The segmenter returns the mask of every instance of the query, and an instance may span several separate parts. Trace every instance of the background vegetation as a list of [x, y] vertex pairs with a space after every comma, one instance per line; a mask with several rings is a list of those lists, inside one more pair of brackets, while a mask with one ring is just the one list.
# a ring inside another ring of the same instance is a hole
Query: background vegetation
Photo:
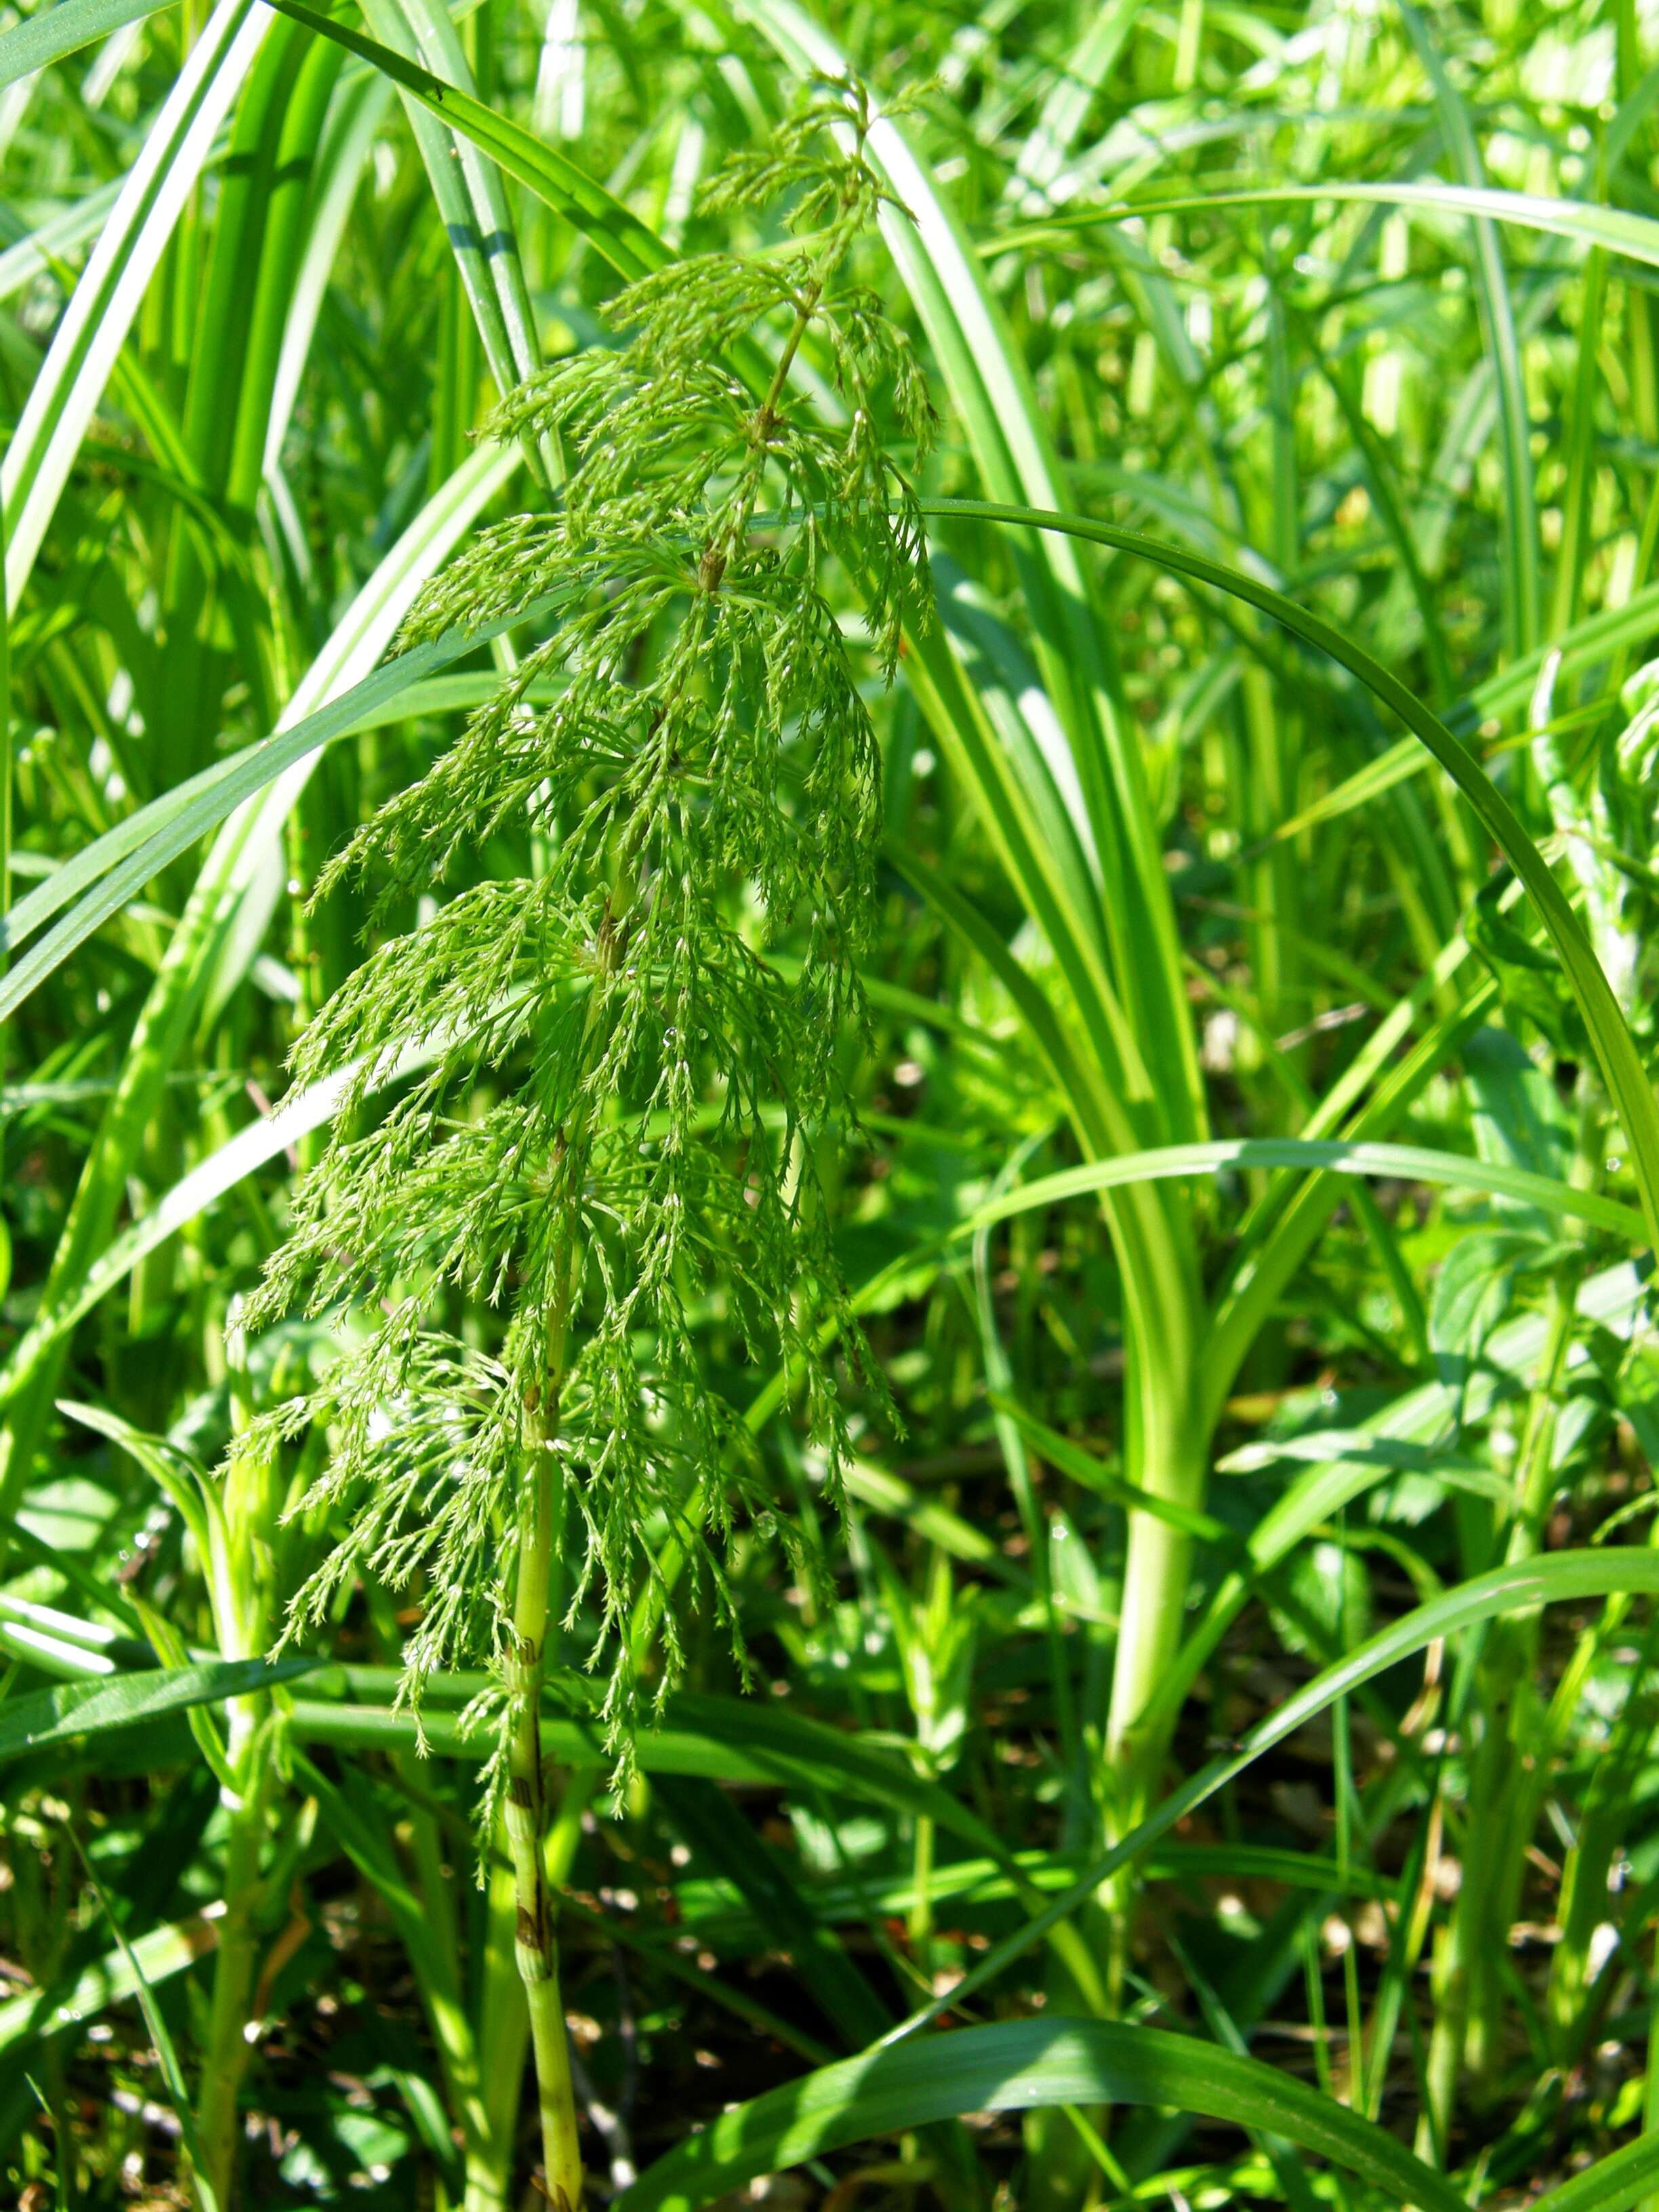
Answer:
[[[399, 885], [374, 925], [323, 866], [384, 801], [414, 784], [544, 632], [508, 617], [386, 659], [405, 616], [484, 525], [547, 511], [557, 446], [474, 438], [497, 400], [543, 366], [613, 343], [603, 312], [623, 283], [702, 251], [782, 250], [779, 207], [702, 196], [724, 160], [765, 141], [810, 79], [872, 88], [868, 156], [891, 198], [853, 248], [939, 415], [931, 453], [896, 405], [875, 425], [925, 504], [937, 617], [911, 617], [890, 689], [864, 623], [868, 579], [825, 568], [880, 738], [884, 836], [866, 1035], [842, 1040], [862, 1135], [808, 1121], [796, 1166], [823, 1193], [871, 1370], [805, 1304], [851, 1427], [841, 1502], [793, 1370], [748, 1358], [718, 1283], [687, 1307], [699, 1371], [745, 1414], [728, 1626], [687, 1601], [683, 1500], [659, 1501], [638, 1533], [664, 1577], [624, 1625], [647, 1686], [678, 1621], [684, 1670], [619, 1772], [585, 1670], [608, 1589], [581, 1595], [548, 1650], [547, 1874], [590, 2203], [850, 2207], [1659, 2204], [1659, 1361], [1646, 1285], [1659, 1237], [1659, 30], [1630, 0], [366, 0], [337, 25], [257, 0], [57, 0], [0, 34], [6, 1291], [0, 1332], [0, 2161], [9, 2202], [466, 2206], [537, 2201], [540, 2152], [504, 1834], [477, 1829], [483, 1675], [397, 1697], [431, 1583], [352, 1577], [272, 1664], [286, 1607], [344, 1525], [338, 1501], [289, 1510], [330, 1464], [324, 1422], [278, 1445], [259, 1418], [313, 1388], [365, 1318], [339, 1310], [248, 1326], [246, 1305], [338, 1114], [365, 1132], [419, 1065], [420, 1041], [367, 1099], [287, 1062], [315, 1012], [392, 936], [492, 884], [538, 880], [546, 843], [505, 821], [425, 884]], [[823, 346], [757, 317], [793, 405], [844, 419]], [[487, 1352], [500, 1339], [487, 1297], [463, 1299], [455, 1326]]]

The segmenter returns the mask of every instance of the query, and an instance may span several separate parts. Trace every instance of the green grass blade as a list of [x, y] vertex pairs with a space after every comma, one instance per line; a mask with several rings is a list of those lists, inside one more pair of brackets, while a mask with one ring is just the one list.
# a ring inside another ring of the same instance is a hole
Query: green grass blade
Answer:
[[[1537, 522], [1527, 401], [1510, 286], [1498, 228], [1489, 216], [1476, 216], [1472, 223], [1481, 324], [1498, 392], [1506, 541], [1503, 573], [1506, 623], [1510, 655], [1530, 653], [1539, 642], [1540, 620]], [[1477, 191], [1485, 186], [1485, 172], [1468, 112], [1421, 13], [1407, 0], [1401, 0], [1401, 12], [1420, 62], [1429, 76], [1443, 137], [1465, 186]]]
[[60, 1746], [75, 1746], [111, 1731], [143, 1726], [164, 1715], [182, 1711], [199, 1704], [221, 1702], [313, 1671], [319, 1662], [308, 1656], [291, 1655], [277, 1661], [250, 1660], [210, 1662], [175, 1668], [154, 1668], [89, 1682], [65, 1684], [9, 1700], [0, 1710], [0, 1764]]
[[12, 299], [40, 275], [58, 272], [81, 246], [98, 234], [118, 200], [122, 180], [116, 179], [48, 216], [0, 253], [0, 301]]
[[1235, 1750], [1219, 1756], [1177, 1787], [1128, 1833], [1096, 1860], [1075, 1884], [975, 1964], [951, 1993], [919, 2012], [896, 2031], [893, 2040], [910, 2034], [981, 1987], [1098, 1893], [1100, 1886], [1260, 1758], [1329, 1706], [1438, 1639], [1509, 1613], [1621, 1592], [1659, 1594], [1659, 1552], [1565, 1552], [1505, 1565], [1470, 1579], [1397, 1620], [1322, 1671], [1249, 1731]]
[[44, 8], [0, 35], [0, 88], [9, 86], [100, 40], [119, 27], [146, 18], [174, 3], [173, 0], [58, 0], [58, 4]]
[[271, 0], [272, 5], [321, 35], [334, 39], [404, 88], [437, 117], [489, 155], [501, 168], [586, 235], [619, 275], [629, 282], [665, 264], [672, 252], [620, 202], [578, 167], [524, 128], [402, 54], [294, 0]]
[[[517, 454], [485, 450], [472, 457], [422, 514], [364, 588], [298, 688], [271, 736], [194, 777], [135, 813], [64, 864], [0, 921], [0, 951], [23, 943], [73, 898], [78, 902], [56, 930], [14, 966], [0, 985], [2, 1021], [110, 915], [118, 911], [169, 862], [245, 807], [264, 806], [266, 836], [276, 833], [317, 752], [390, 708], [415, 684], [517, 623], [549, 611], [544, 605], [472, 629], [454, 629], [355, 681], [357, 671], [378, 659], [423, 580], [517, 467]], [[285, 777], [288, 781], [274, 804], [261, 798]], [[226, 854], [219, 865], [234, 866], [235, 855]]]
[[[112, 1238], [72, 1289], [61, 1297], [46, 1300], [15, 1348], [5, 1370], [5, 1388], [15, 1389], [40, 1365], [58, 1342], [150, 1255], [183, 1229], [205, 1215], [249, 1176], [289, 1152], [332, 1121], [361, 1070], [351, 1066], [289, 1098], [270, 1117], [253, 1121], [194, 1167], [147, 1211]], [[434, 1038], [389, 1060], [382, 1080], [389, 1085], [427, 1065], [441, 1048]]]
[[0, 924], [0, 948], [22, 944], [73, 900], [67, 917], [13, 967], [0, 984], [0, 1020], [15, 1012], [88, 936], [132, 899], [168, 864], [297, 765], [392, 707], [427, 676], [472, 652], [492, 635], [500, 635], [523, 617], [517, 615], [475, 631], [453, 630], [399, 657], [310, 714], [202, 774], [136, 812], [53, 872]]
[[1066, 210], [1041, 222], [988, 235], [980, 246], [982, 254], [998, 254], [1062, 240], [1082, 228], [1168, 214], [1212, 214], [1217, 209], [1330, 203], [1415, 207], [1448, 215], [1485, 219], [1563, 238], [1650, 266], [1659, 266], [1659, 221], [1613, 207], [1484, 186], [1424, 181], [1364, 182], [1335, 179], [1310, 185], [1274, 185], [1224, 189], [1206, 196], [1164, 196]]
[[728, 2112], [651, 2168], [615, 2200], [617, 2212], [696, 2212], [759, 2174], [776, 2172], [848, 2145], [977, 2110], [1027, 2111], [1049, 2105], [1139, 2105], [1172, 2108], [1273, 2132], [1381, 2189], [1391, 2203], [1427, 2212], [1463, 2212], [1459, 2193], [1379, 2127], [1268, 2065], [1198, 2041], [1139, 2026], [1056, 2019], [1000, 2023], [875, 2051], [789, 2084]]
[[199, 180], [222, 123], [258, 54], [270, 21], [250, 0], [220, 0], [150, 130], [52, 340], [0, 469], [6, 521], [6, 584], [9, 604], [16, 607], [88, 427], [167, 245]]
[[[65, 907], [76, 901], [67, 921], [46, 942], [53, 949], [37, 975], [21, 966], [14, 969], [3, 1009], [9, 1013], [71, 951], [166, 866], [300, 758], [348, 732], [356, 718], [393, 708], [420, 678], [414, 653], [374, 673], [331, 705], [187, 780], [127, 817], [47, 875], [0, 926], [0, 945], [11, 950], [27, 941]], [[471, 639], [461, 639], [448, 659], [471, 649]]]
[[1233, 1167], [1286, 1169], [1407, 1181], [1516, 1199], [1557, 1217], [1580, 1220], [1642, 1245], [1650, 1240], [1643, 1212], [1607, 1198], [1504, 1163], [1397, 1144], [1273, 1138], [1221, 1140], [1199, 1146], [1164, 1147], [1089, 1163], [1023, 1184], [980, 1206], [955, 1232], [964, 1237], [993, 1222], [1106, 1189], [1163, 1178], [1219, 1174]]
[[1622, 2212], [1643, 2197], [1659, 2176], [1659, 2136], [1650, 2132], [1596, 2162], [1585, 2172], [1535, 2200], [1534, 2212]]
[[167, 2020], [155, 2002], [142, 1964], [105, 1897], [77, 1834], [69, 1829], [88, 1887], [109, 1923], [148, 2030], [179, 2128], [181, 2141], [191, 2163], [193, 2192], [201, 2212], [222, 2212], [221, 2198], [211, 2181], [197, 2130], [185, 2076]]
[[1346, 667], [1396, 714], [1456, 781], [1532, 898], [1559, 954], [1626, 1135], [1651, 1244], [1659, 1249], [1659, 1108], [1621, 1010], [1575, 914], [1520, 820], [1466, 746], [1393, 674], [1339, 630], [1246, 574], [1160, 541], [1077, 516], [1041, 515], [1037, 511], [975, 501], [927, 501], [925, 512], [1065, 531], [1123, 551], [1245, 599]]
[[98, 2018], [106, 2008], [137, 1995], [138, 1974], [152, 1985], [180, 1972], [212, 1952], [219, 1940], [216, 1917], [203, 1916], [153, 1929], [78, 1972], [66, 1975], [43, 1991], [33, 1990], [0, 2002], [0, 2054], [9, 2053], [21, 2045]]

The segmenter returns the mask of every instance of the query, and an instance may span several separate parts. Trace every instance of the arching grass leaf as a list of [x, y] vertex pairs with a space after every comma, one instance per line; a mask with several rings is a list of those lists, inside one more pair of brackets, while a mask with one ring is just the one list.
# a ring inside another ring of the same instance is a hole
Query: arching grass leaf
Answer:
[[617, 2199], [617, 2212], [696, 2212], [759, 2174], [778, 2171], [853, 2143], [975, 2111], [1024, 2111], [1051, 2105], [1144, 2105], [1177, 2109], [1276, 2133], [1305, 2151], [1329, 2159], [1417, 2212], [1462, 2212], [1459, 2193], [1382, 2129], [1274, 2068], [1198, 2041], [1135, 2025], [1054, 2018], [1000, 2023], [879, 2049], [811, 2075], [730, 2111], [651, 2168]]

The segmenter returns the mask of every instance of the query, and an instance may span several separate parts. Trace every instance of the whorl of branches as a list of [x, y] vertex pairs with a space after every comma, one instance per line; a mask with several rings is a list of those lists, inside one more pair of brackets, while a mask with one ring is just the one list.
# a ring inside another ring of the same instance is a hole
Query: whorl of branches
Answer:
[[[491, 429], [556, 438], [576, 458], [558, 508], [491, 530], [429, 590], [408, 625], [412, 638], [553, 600], [556, 620], [447, 753], [356, 835], [318, 887], [366, 875], [386, 898], [428, 892], [455, 860], [506, 828], [550, 857], [540, 872], [461, 891], [422, 927], [381, 945], [317, 1017], [295, 1057], [304, 1082], [357, 1061], [363, 1071], [260, 1295], [261, 1312], [349, 1310], [354, 1338], [318, 1393], [272, 1417], [289, 1431], [327, 1421], [332, 1450], [303, 1509], [331, 1508], [349, 1532], [300, 1595], [290, 1630], [320, 1617], [358, 1571], [419, 1587], [424, 1610], [406, 1651], [414, 1694], [424, 1673], [500, 1648], [526, 1455], [551, 1451], [563, 1469], [568, 1614], [595, 1599], [610, 1740], [623, 1759], [641, 1710], [640, 1608], [657, 1620], [659, 1695], [680, 1660], [674, 1607], [647, 1600], [665, 1536], [686, 1547], [690, 1583], [724, 1606], [721, 1557], [735, 1510], [760, 1501], [749, 1434], [702, 1371], [697, 1320], [711, 1310], [738, 1336], [757, 1372], [788, 1370], [836, 1480], [848, 1439], [825, 1342], [871, 1383], [834, 1252], [813, 1151], [847, 1124], [836, 1054], [863, 1014], [854, 957], [870, 930], [881, 816], [878, 751], [850, 648], [825, 590], [832, 563], [857, 595], [873, 661], [890, 681], [904, 624], [927, 619], [927, 580], [914, 495], [875, 427], [885, 418], [922, 453], [933, 416], [908, 347], [847, 264], [884, 196], [864, 152], [867, 113], [854, 87], [823, 87], [764, 151], [734, 162], [703, 196], [710, 212], [790, 205], [781, 243], [752, 257], [713, 252], [673, 264], [619, 295], [610, 313], [619, 342], [559, 363], [510, 397]], [[367, 1084], [415, 1040], [436, 1048], [428, 1069], [366, 1133], [351, 1133]], [[456, 1316], [469, 1299], [502, 1316], [491, 1351], [462, 1340]], [[824, 407], [801, 395], [809, 368], [836, 396]], [[770, 957], [787, 932], [799, 957], [783, 972]]]

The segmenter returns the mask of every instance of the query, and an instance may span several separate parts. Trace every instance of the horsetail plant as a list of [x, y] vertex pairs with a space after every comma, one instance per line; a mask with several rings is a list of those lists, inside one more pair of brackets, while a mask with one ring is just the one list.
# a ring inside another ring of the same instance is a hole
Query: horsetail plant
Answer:
[[[705, 191], [706, 212], [734, 216], [787, 202], [783, 235], [768, 252], [704, 253], [634, 283], [610, 310], [618, 338], [538, 374], [500, 409], [495, 433], [561, 441], [574, 457], [559, 506], [494, 528], [425, 594], [406, 628], [410, 640], [517, 613], [550, 623], [447, 754], [359, 831], [319, 878], [319, 898], [348, 877], [378, 876], [382, 903], [418, 896], [507, 826], [540, 859], [526, 875], [463, 888], [421, 927], [382, 943], [320, 1012], [295, 1054], [299, 1081], [355, 1071], [334, 1140], [300, 1190], [292, 1235], [269, 1269], [256, 1313], [350, 1311], [355, 1334], [316, 1392], [269, 1417], [286, 1434], [327, 1423], [332, 1453], [301, 1509], [339, 1512], [347, 1533], [295, 1602], [289, 1634], [321, 1620], [358, 1574], [422, 1587], [423, 1611], [405, 1651], [410, 1702], [433, 1671], [487, 1653], [497, 1682], [474, 1719], [495, 1729], [485, 1827], [500, 1819], [515, 1875], [518, 1960], [529, 2002], [549, 2197], [564, 2212], [580, 2203], [582, 2179], [544, 1850], [549, 1809], [538, 1724], [549, 1641], [592, 1595], [607, 1743], [625, 1771], [635, 1732], [681, 1666], [672, 1559], [737, 1630], [720, 1562], [735, 1512], [764, 1500], [748, 1430], [703, 1374], [696, 1316], [712, 1309], [747, 1355], [796, 1377], [834, 1487], [848, 1439], [825, 1342], [877, 1393], [839, 1273], [813, 1144], [851, 1133], [836, 1052], [862, 1016], [856, 957], [872, 917], [881, 813], [878, 744], [828, 585], [833, 562], [856, 584], [874, 664], [891, 681], [903, 624], [927, 617], [923, 541], [911, 487], [877, 436], [878, 401], [923, 453], [932, 413], [906, 343], [848, 269], [855, 244], [886, 197], [864, 154], [869, 113], [854, 87], [822, 84], [766, 149], [736, 159]], [[363, 1133], [361, 1103], [413, 1044], [432, 1058], [384, 1117]], [[840, 402], [829, 422], [791, 380], [808, 356]], [[469, 1300], [501, 1317], [489, 1342], [457, 1320]], [[785, 968], [770, 957], [789, 933], [799, 955]]]

